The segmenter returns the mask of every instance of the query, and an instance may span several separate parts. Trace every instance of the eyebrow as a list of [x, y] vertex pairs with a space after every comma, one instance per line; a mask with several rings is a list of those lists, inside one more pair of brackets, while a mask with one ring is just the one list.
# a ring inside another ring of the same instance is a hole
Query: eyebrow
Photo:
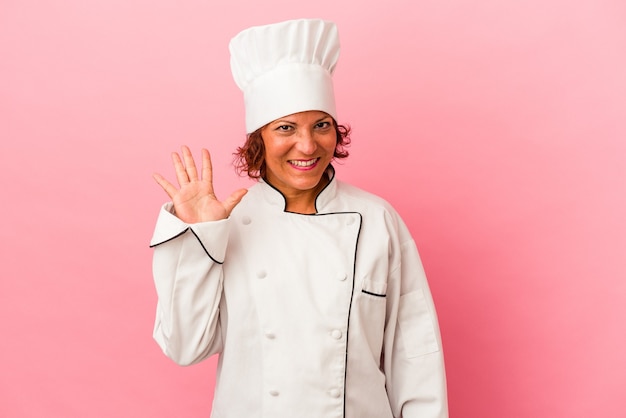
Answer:
[[318, 123], [323, 121], [329, 118], [331, 118], [332, 119], [330, 115], [327, 115], [317, 120], [315, 123]]
[[[286, 119], [279, 119], [272, 122], [273, 127], [274, 126], [279, 126], [283, 124], [299, 125], [297, 123], [297, 122]], [[326, 119], [333, 118], [329, 115], [326, 115], [315, 121], [313, 124], [316, 124], [326, 120]]]
[[285, 124], [285, 123], [295, 125], [296, 123], [292, 121], [285, 119], [279, 119], [274, 121], [270, 124], [274, 125], [278, 125]]

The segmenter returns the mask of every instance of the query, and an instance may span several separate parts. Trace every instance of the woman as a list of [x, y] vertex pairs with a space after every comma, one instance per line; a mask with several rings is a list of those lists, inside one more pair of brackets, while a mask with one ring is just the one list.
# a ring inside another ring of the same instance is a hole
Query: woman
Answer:
[[203, 150], [200, 173], [187, 146], [172, 156], [179, 188], [158, 174], [154, 177], [173, 201], [162, 208], [151, 244], [155, 248], [153, 271], [159, 300], [154, 335], [165, 354], [181, 365], [194, 364], [216, 353], [220, 354], [212, 417], [264, 417], [447, 418], [445, 374], [438, 326], [432, 298], [413, 239], [395, 210], [384, 200], [337, 180], [331, 161], [348, 155], [342, 147], [348, 142], [346, 129], [338, 125], [331, 76], [340, 51], [335, 24], [320, 20], [297, 20], [247, 29], [230, 41], [232, 75], [245, 95], [247, 143], [238, 150], [239, 169], [260, 180], [248, 190], [237, 190], [222, 202], [213, 193], [210, 152]]

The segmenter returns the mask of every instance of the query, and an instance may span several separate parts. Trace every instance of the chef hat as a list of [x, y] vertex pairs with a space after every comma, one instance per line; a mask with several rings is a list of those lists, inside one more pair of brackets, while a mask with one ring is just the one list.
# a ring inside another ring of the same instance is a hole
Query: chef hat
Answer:
[[246, 130], [250, 133], [270, 122], [284, 116], [303, 111], [316, 110], [326, 112], [337, 120], [332, 80], [331, 76], [339, 56], [339, 47], [338, 32], [335, 23], [317, 19], [299, 19], [269, 25], [252, 27], [241, 32], [230, 41], [231, 69], [235, 82], [244, 93]]

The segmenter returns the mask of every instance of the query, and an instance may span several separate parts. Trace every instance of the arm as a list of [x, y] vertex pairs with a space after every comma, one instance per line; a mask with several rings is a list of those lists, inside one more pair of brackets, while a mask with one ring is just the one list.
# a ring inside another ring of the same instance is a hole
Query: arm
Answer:
[[399, 260], [391, 274], [388, 282], [391, 287], [387, 289], [388, 303], [388, 321], [385, 333], [384, 360], [384, 368], [387, 379], [387, 389], [394, 416], [401, 418], [448, 418], [447, 393], [444, 362], [439, 329], [435, 308], [417, 249], [404, 224], [400, 221], [400, 241], [398, 250]]
[[196, 363], [221, 350], [222, 343], [219, 316], [223, 282], [222, 266], [228, 238], [228, 220], [223, 220], [190, 225], [184, 223], [170, 213], [172, 205], [166, 204], [160, 214], [151, 244], [154, 248], [153, 265], [153, 274], [158, 300], [154, 331], [154, 338], [167, 356], [179, 364], [186, 365]]
[[158, 298], [154, 337], [167, 356], [182, 365], [193, 364], [220, 350], [222, 341], [219, 323], [219, 314], [223, 283], [222, 264], [225, 256], [228, 239], [228, 216], [246, 193], [245, 189], [238, 190], [221, 203], [213, 193], [211, 160], [207, 150], [202, 149], [202, 176], [199, 176], [191, 153], [187, 147], [183, 147], [182, 158], [176, 153], [171, 154], [180, 189], [174, 186], [158, 173], [153, 176], [172, 200], [161, 210], [151, 244], [154, 249], [153, 272]]

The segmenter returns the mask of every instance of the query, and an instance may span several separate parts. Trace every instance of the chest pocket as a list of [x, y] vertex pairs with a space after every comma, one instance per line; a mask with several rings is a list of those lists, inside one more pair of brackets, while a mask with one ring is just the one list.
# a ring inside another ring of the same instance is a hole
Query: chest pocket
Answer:
[[386, 291], [387, 283], [380, 281], [373, 281], [366, 279], [363, 282], [362, 290], [361, 291], [365, 294], [372, 296], [384, 298], [386, 297]]
[[365, 335], [371, 351], [378, 362], [382, 348], [386, 319], [386, 311], [387, 301], [386, 292], [387, 282], [369, 280], [367, 278], [363, 280], [360, 292], [356, 295], [356, 302], [358, 311], [358, 315], [354, 319], [360, 327], [360, 332]]

